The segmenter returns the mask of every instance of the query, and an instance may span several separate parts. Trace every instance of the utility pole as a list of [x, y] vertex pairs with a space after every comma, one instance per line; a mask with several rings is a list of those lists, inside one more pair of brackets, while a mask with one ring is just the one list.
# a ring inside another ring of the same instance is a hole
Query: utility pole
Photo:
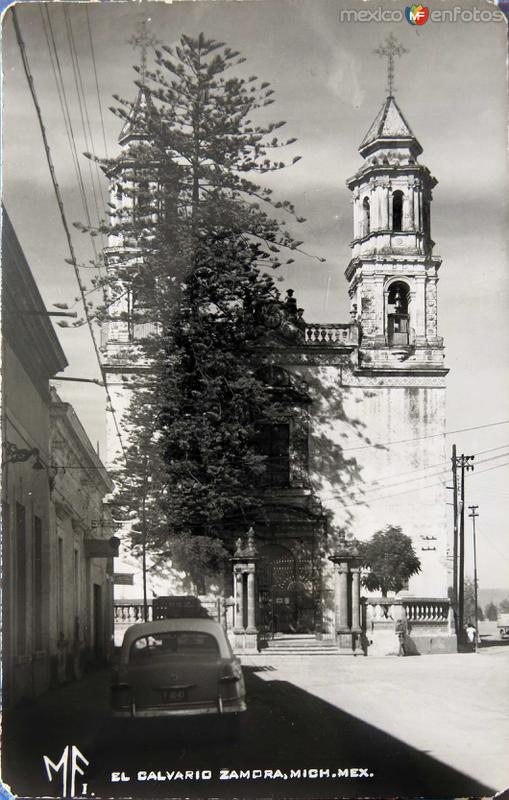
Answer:
[[478, 506], [476, 505], [469, 506], [470, 512], [469, 516], [472, 520], [473, 544], [474, 575], [474, 593], [475, 615], [475, 652], [478, 652], [478, 587], [477, 570], [476, 547], [476, 527], [475, 520], [479, 515], [477, 512]]
[[[456, 627], [458, 625], [458, 493], [457, 476], [456, 461], [457, 457], [456, 444], [452, 444], [452, 457], [453, 491], [453, 608]], [[459, 631], [457, 627], [456, 633]]]
[[475, 456], [467, 456], [463, 454], [455, 457], [454, 466], [459, 467], [461, 471], [460, 488], [459, 515], [459, 564], [458, 587], [458, 621], [457, 632], [460, 637], [460, 641], [463, 641], [464, 619], [464, 573], [465, 551], [464, 541], [465, 507], [465, 471], [473, 471], [474, 467], [473, 462]]
[[142, 536], [142, 576], [143, 598], [143, 621], [148, 622], [148, 608], [147, 585], [147, 529], [146, 506], [148, 487], [148, 477], [147, 473], [148, 467], [148, 456], [145, 451], [143, 458], [143, 472], [142, 495], [141, 520]]

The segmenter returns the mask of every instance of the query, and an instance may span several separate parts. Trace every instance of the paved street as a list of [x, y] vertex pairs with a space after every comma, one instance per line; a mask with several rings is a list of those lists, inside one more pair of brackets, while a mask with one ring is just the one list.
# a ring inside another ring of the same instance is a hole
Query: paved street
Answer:
[[[102, 671], [46, 695], [35, 704], [7, 715], [4, 726], [4, 779], [19, 796], [61, 795], [61, 775], [49, 785], [42, 759], [43, 754], [58, 762], [66, 744], [76, 745], [90, 763], [77, 783], [77, 794], [85, 781], [88, 797], [309, 797], [432, 797], [489, 796], [509, 785], [507, 754], [509, 750], [508, 700], [509, 647], [491, 647], [477, 654], [390, 658], [356, 658], [332, 656], [303, 658], [256, 656], [243, 659], [250, 698], [245, 730], [239, 739], [230, 742], [211, 719], [199, 725], [190, 719], [176, 725], [165, 720], [123, 723], [121, 732], [109, 721], [107, 709], [108, 672]], [[123, 773], [129, 781], [112, 780], [112, 773]], [[258, 770], [272, 770], [261, 778]]]

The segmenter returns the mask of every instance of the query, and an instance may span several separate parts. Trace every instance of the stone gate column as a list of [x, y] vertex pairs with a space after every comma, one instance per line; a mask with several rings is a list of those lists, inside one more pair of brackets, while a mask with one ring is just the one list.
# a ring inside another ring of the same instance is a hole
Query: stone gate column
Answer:
[[352, 566], [350, 570], [352, 577], [352, 583], [351, 587], [352, 591], [352, 632], [357, 634], [361, 632], [360, 603], [360, 568], [357, 566]]
[[236, 564], [234, 569], [235, 585], [235, 623], [234, 625], [235, 633], [243, 633], [244, 629], [244, 586], [242, 564]]
[[[358, 550], [354, 541], [348, 543], [344, 535], [339, 540], [339, 546], [334, 554], [328, 557], [336, 565], [336, 596], [335, 600], [336, 616], [335, 626], [336, 634], [336, 641], [341, 654], [354, 655], [354, 641], [360, 632], [359, 619], [359, 571], [352, 572], [352, 566], [358, 567]], [[352, 592], [355, 585], [355, 593]]]
[[350, 627], [348, 623], [348, 574], [349, 570], [346, 562], [341, 563], [337, 564], [338, 582], [338, 593], [337, 604], [339, 615], [339, 619], [336, 620], [336, 630], [341, 633], [350, 633]]
[[[237, 539], [233, 561], [235, 596], [235, 622], [234, 633], [235, 639], [234, 644], [236, 652], [258, 652], [258, 634], [256, 626], [256, 601], [255, 584], [256, 550], [254, 542], [254, 530], [250, 528], [247, 535], [247, 542], [242, 536]], [[244, 588], [247, 583], [246, 602], [244, 605]], [[246, 613], [247, 625], [244, 625], [244, 609]]]
[[247, 572], [247, 625], [246, 632], [251, 634], [256, 633], [255, 614], [255, 568], [253, 564]]

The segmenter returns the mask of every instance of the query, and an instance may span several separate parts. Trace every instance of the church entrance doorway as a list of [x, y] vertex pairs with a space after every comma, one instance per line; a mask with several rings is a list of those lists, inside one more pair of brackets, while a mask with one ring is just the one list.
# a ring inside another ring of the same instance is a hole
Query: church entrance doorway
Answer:
[[263, 637], [272, 638], [277, 634], [298, 634], [313, 633], [317, 628], [320, 603], [318, 572], [311, 552], [307, 558], [299, 557], [305, 554], [296, 555], [289, 549], [281, 545], [267, 545], [259, 549], [259, 560], [257, 566], [258, 604], [258, 625]]

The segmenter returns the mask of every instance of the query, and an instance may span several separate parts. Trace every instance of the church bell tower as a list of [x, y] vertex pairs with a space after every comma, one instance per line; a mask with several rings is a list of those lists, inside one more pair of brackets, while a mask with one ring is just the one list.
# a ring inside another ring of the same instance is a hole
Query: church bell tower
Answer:
[[430, 212], [433, 190], [437, 182], [428, 169], [418, 161], [422, 148], [395, 100], [393, 83], [394, 57], [405, 52], [391, 35], [384, 46], [376, 52], [388, 58], [388, 89], [385, 101], [359, 147], [364, 163], [347, 184], [353, 195], [353, 226], [352, 257], [346, 270], [353, 315], [360, 329], [359, 368], [380, 370], [443, 367], [443, 342], [437, 331], [437, 281], [441, 259], [433, 254], [434, 243], [431, 236]]
[[120, 454], [120, 438], [117, 426], [127, 409], [131, 395], [131, 386], [139, 383], [150, 368], [140, 346], [141, 342], [156, 331], [156, 326], [138, 300], [138, 280], [143, 264], [143, 254], [137, 238], [149, 235], [150, 222], [156, 219], [154, 198], [157, 190], [156, 171], [151, 158], [150, 120], [156, 112], [149, 90], [145, 83], [147, 48], [155, 42], [147, 33], [146, 21], [143, 21], [137, 34], [130, 41], [141, 49], [140, 78], [137, 95], [125, 120], [118, 139], [120, 150], [118, 156], [110, 161], [105, 169], [109, 182], [110, 206], [114, 224], [103, 252], [105, 267], [111, 282], [106, 291], [108, 319], [102, 326], [101, 346], [105, 373], [107, 374], [113, 408], [107, 407], [106, 444], [106, 464], [113, 465]]

